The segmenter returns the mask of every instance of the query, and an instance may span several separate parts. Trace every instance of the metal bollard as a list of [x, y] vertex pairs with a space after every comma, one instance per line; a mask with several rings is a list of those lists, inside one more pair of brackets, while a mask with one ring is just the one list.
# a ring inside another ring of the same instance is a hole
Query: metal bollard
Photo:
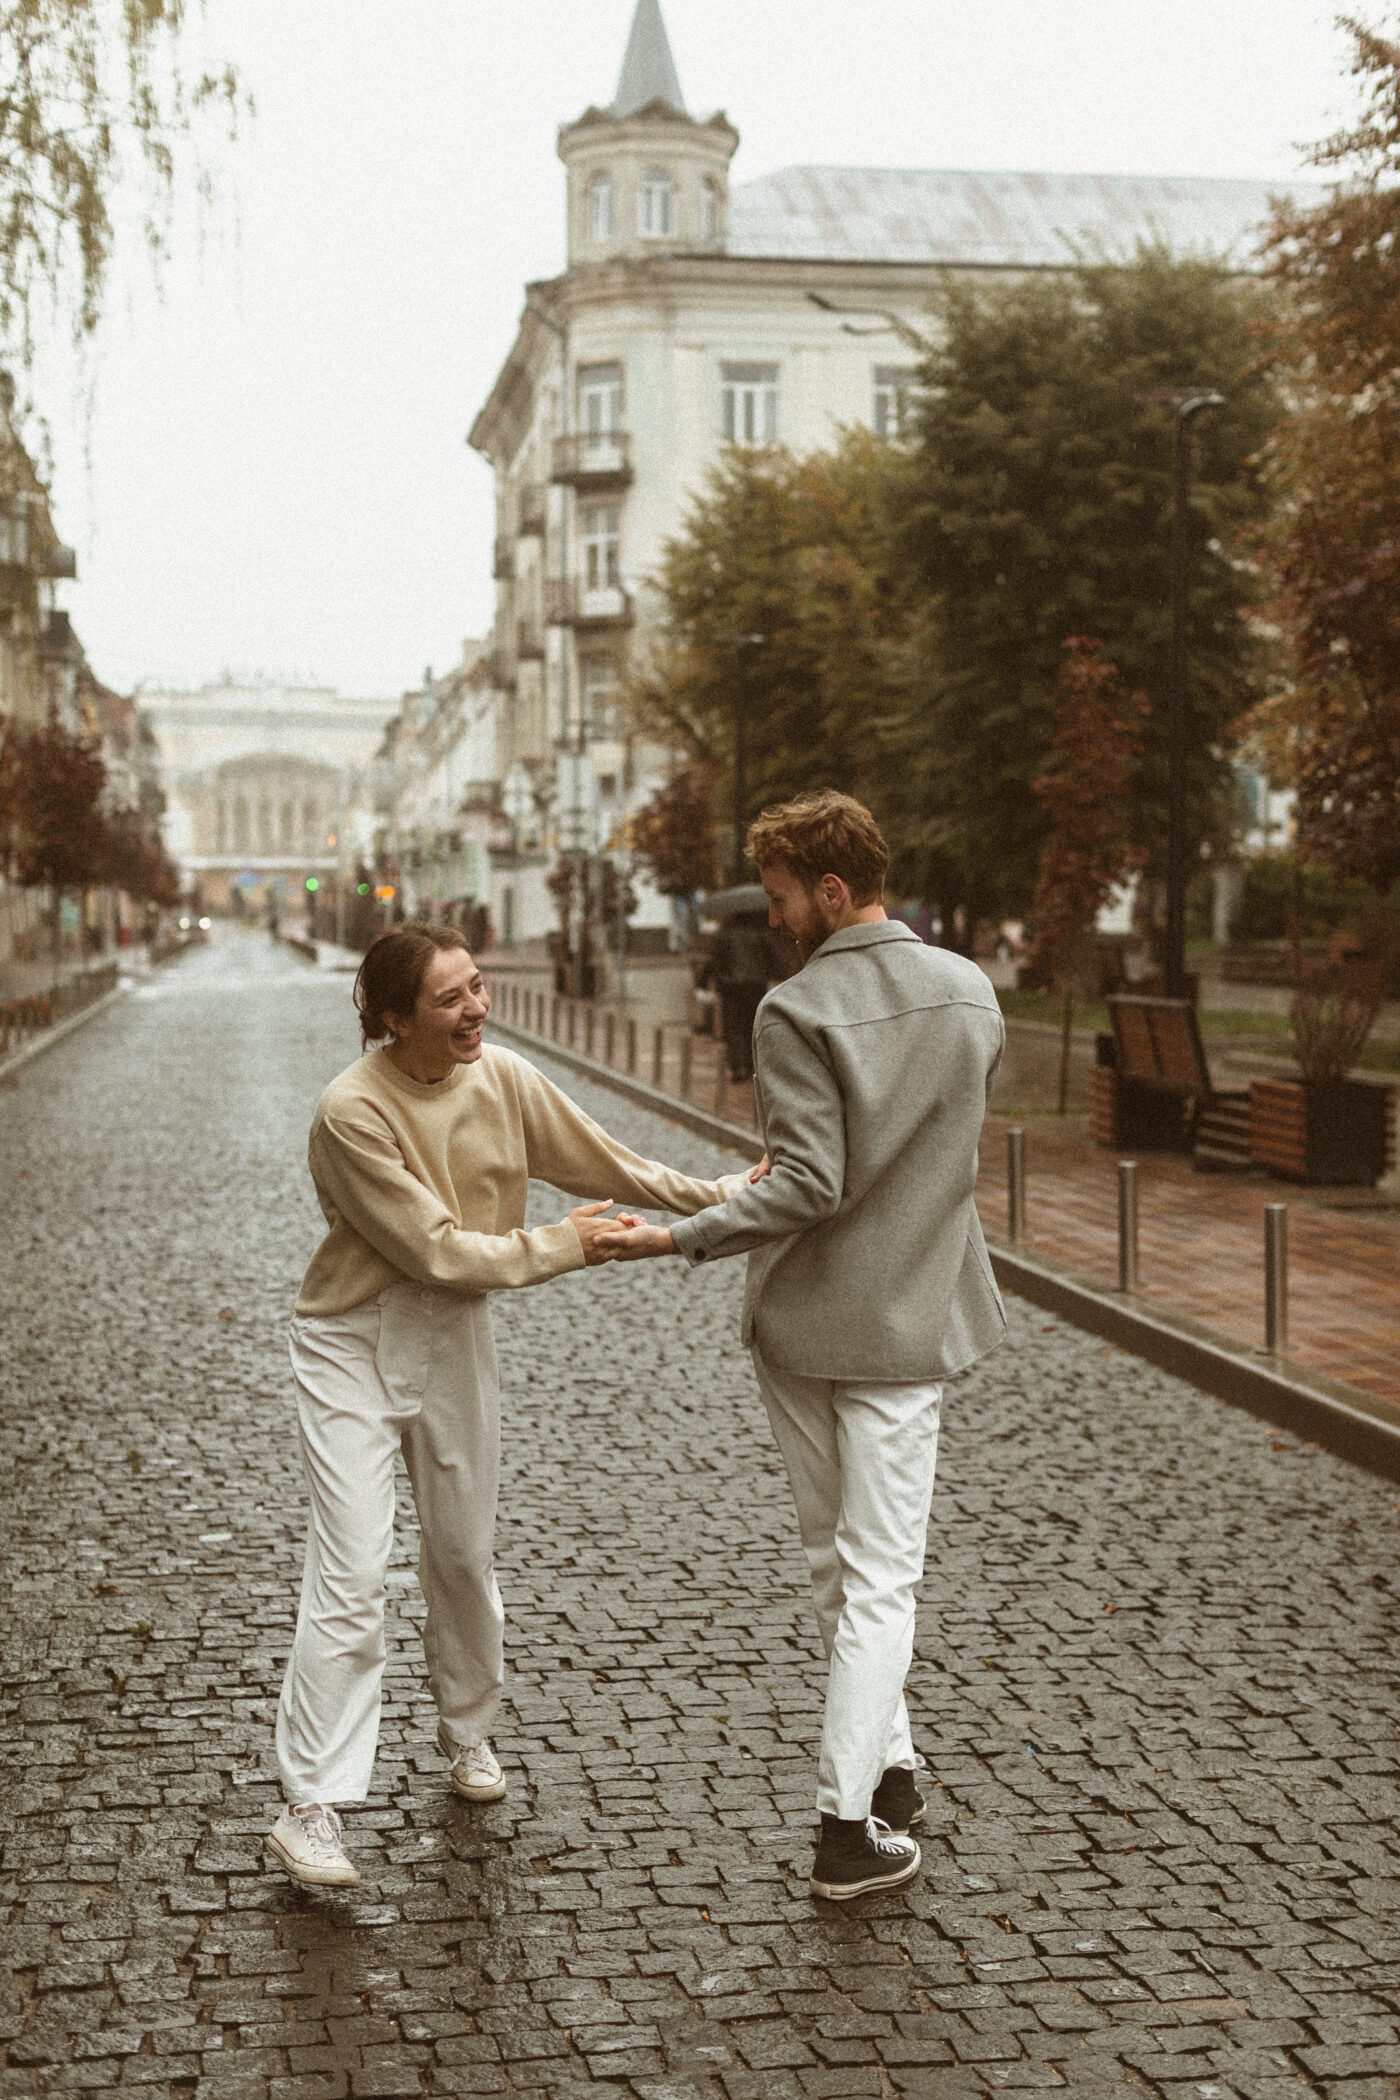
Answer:
[[629, 1016], [626, 1023], [626, 1069], [628, 1074], [635, 1077], [637, 1068], [638, 1034], [636, 1017]]
[[557, 1043], [560, 1035], [560, 1000], [558, 994], [552, 994], [550, 1006], [550, 1031], [551, 1039]]
[[1139, 1281], [1138, 1182], [1137, 1162], [1129, 1160], [1119, 1160], [1118, 1169], [1118, 1288], [1125, 1293], [1137, 1290]]
[[1025, 1142], [1024, 1130], [1018, 1127], [1009, 1130], [1007, 1140], [1008, 1192], [1008, 1239], [1014, 1244], [1021, 1240], [1025, 1227], [1026, 1205]]
[[716, 1068], [713, 1105], [713, 1113], [718, 1117], [722, 1117], [726, 1111], [728, 1077], [726, 1060], [721, 1051]]
[[682, 1035], [680, 1049], [680, 1066], [679, 1089], [680, 1098], [689, 1101], [691, 1093], [692, 1062], [693, 1052], [693, 1034], [687, 1026]]
[[658, 1024], [654, 1027], [652, 1053], [652, 1085], [659, 1090], [662, 1086], [664, 1067], [664, 1026]]
[[1287, 1204], [1271, 1203], [1264, 1206], [1265, 1236], [1265, 1348], [1268, 1353], [1276, 1354], [1286, 1350], [1288, 1342]]
[[575, 1047], [577, 1024], [577, 1003], [571, 998], [567, 1001], [566, 1016], [566, 1041], [569, 1048]]
[[609, 1009], [605, 1018], [604, 1045], [604, 1060], [609, 1067], [613, 1066], [615, 1059], [616, 1035], [616, 1016], [613, 1010]]
[[584, 1044], [585, 1054], [590, 1057], [594, 1055], [595, 1009], [590, 1000], [585, 1006], [585, 1021]]

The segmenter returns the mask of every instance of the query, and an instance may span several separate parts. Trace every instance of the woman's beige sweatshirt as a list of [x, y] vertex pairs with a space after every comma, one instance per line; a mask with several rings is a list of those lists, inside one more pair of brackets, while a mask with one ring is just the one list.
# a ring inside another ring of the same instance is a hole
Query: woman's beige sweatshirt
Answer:
[[309, 1167], [328, 1230], [306, 1272], [295, 1309], [304, 1316], [325, 1316], [349, 1310], [396, 1281], [413, 1282], [472, 1294], [536, 1284], [584, 1266], [583, 1245], [570, 1222], [524, 1230], [527, 1183], [538, 1178], [582, 1200], [605, 1199], [688, 1215], [724, 1201], [746, 1182], [745, 1172], [713, 1182], [694, 1179], [636, 1155], [616, 1142], [524, 1058], [490, 1045], [476, 1064], [458, 1066], [440, 1083], [420, 1083], [401, 1071], [381, 1048], [369, 1051], [330, 1084], [316, 1109], [309, 1140]]

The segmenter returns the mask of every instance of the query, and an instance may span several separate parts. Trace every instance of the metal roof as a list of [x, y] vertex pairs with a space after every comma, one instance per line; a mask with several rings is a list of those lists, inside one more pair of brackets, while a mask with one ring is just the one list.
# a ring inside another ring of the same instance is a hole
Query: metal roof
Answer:
[[658, 0], [638, 0], [618, 88], [610, 113], [622, 120], [658, 102], [684, 115], [685, 104]]
[[1275, 197], [1292, 192], [1266, 182], [1223, 178], [815, 167], [793, 167], [735, 187], [731, 196], [727, 248], [730, 255], [769, 258], [1017, 267], [1072, 263], [1078, 253], [1123, 260], [1140, 241], [1159, 242], [1178, 253], [1207, 255], [1247, 263]]

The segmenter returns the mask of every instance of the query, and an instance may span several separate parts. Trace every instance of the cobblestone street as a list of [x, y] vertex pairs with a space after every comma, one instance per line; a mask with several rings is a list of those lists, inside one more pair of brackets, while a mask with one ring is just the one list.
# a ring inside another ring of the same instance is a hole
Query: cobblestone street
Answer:
[[[413, 1529], [406, 1488], [392, 1580], [388, 1698], [375, 1797], [346, 1821], [364, 1885], [349, 1896], [314, 1896], [265, 1868], [262, 1837], [276, 1811], [269, 1738], [300, 1578], [303, 1503], [285, 1348], [285, 1321], [320, 1222], [305, 1169], [305, 1130], [322, 1085], [356, 1053], [349, 977], [316, 972], [260, 935], [224, 933], [0, 1085], [5, 1289], [3, 1442], [10, 1489], [6, 1570], [3, 2096], [125, 2092], [246, 2100], [451, 2094], [777, 2100], [1055, 2090], [1264, 2100], [1400, 2094], [1396, 1489], [1015, 1303], [1012, 1342], [949, 1392], [910, 1707], [934, 1783], [920, 1881], [838, 1911], [808, 1895], [821, 1672], [795, 1523], [737, 1328], [743, 1265], [616, 1267], [496, 1300], [506, 1404], [500, 1560], [511, 1676], [496, 1743], [513, 1787], [507, 1802], [472, 1810], [449, 1793], [422, 1676]], [[589, 1084], [560, 1082], [628, 1143], [700, 1172], [723, 1164], [712, 1146]], [[563, 1216], [568, 1201], [537, 1189], [534, 1219]]]

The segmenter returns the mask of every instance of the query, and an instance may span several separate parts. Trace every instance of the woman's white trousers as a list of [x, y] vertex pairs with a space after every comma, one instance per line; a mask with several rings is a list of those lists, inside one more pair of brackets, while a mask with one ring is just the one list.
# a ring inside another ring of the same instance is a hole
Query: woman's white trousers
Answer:
[[917, 1590], [923, 1571], [937, 1451], [941, 1401], [940, 1385], [834, 1382], [803, 1377], [773, 1368], [754, 1352], [756, 1372], [793, 1491], [821, 1635], [829, 1661], [817, 1794], [818, 1811], [847, 1819], [864, 1818], [884, 1768], [916, 1764], [903, 1688], [912, 1657]]
[[293, 1318], [289, 1340], [311, 1512], [298, 1621], [279, 1703], [275, 1745], [281, 1783], [291, 1803], [361, 1801], [368, 1793], [377, 1743], [385, 1653], [385, 1582], [393, 1535], [396, 1458], [403, 1452], [421, 1528], [419, 1576], [427, 1607], [424, 1641], [430, 1687], [446, 1730], [460, 1744], [476, 1743], [489, 1733], [503, 1685], [503, 1612], [492, 1561], [499, 1460], [499, 1387], [487, 1300], [400, 1283], [342, 1315]]

